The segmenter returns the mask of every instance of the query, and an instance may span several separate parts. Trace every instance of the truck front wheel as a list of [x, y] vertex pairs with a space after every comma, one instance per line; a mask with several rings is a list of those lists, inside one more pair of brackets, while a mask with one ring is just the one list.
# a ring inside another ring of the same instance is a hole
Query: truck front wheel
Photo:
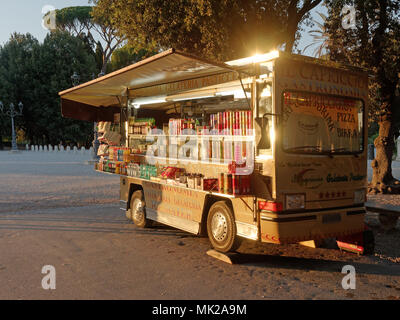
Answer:
[[143, 194], [143, 192], [139, 190], [139, 191], [134, 192], [131, 198], [130, 205], [130, 211], [132, 220], [137, 227], [143, 228], [147, 228], [151, 226], [152, 222], [152, 221], [147, 219], [146, 216], [145, 202]]
[[210, 209], [207, 219], [207, 231], [209, 239], [213, 248], [220, 252], [224, 252], [235, 251], [240, 245], [240, 241], [237, 237], [236, 232], [236, 227], [233, 213], [225, 201], [220, 201], [213, 204]]

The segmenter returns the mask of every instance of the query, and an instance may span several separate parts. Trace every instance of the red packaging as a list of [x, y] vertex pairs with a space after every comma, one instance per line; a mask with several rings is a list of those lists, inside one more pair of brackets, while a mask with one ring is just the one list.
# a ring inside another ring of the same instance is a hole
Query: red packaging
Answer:
[[251, 132], [252, 126], [252, 113], [253, 112], [249, 111], [247, 113], [247, 135], [251, 135], [253, 133]]
[[220, 112], [218, 114], [219, 123], [218, 128], [218, 134], [221, 135], [223, 130], [223, 114], [224, 113]]
[[238, 189], [237, 187], [238, 194], [242, 195], [243, 193], [244, 195], [244, 177], [240, 175], [238, 177], [237, 175]]
[[240, 193], [239, 186], [238, 176], [236, 175], [232, 175], [232, 187], [233, 195], [238, 195]]
[[218, 179], [203, 179], [203, 190], [206, 191], [214, 191], [218, 190]]
[[234, 128], [235, 132], [234, 130], [234, 135], [240, 135], [240, 112], [236, 111], [235, 114], [235, 119]]
[[241, 111], [243, 112], [240, 112], [240, 123], [241, 135], [244, 136], [245, 134], [245, 112]]
[[232, 174], [228, 174], [228, 194], [233, 194], [233, 189], [232, 182], [233, 184]]
[[176, 173], [181, 169], [173, 167], [172, 167], [169, 167], [165, 168], [161, 174], [162, 177], [167, 178], [175, 178]]
[[250, 183], [249, 176], [242, 176], [242, 182], [241, 184], [243, 185], [243, 189], [241, 193], [244, 194], [248, 194], [251, 192], [249, 191]]
[[225, 181], [224, 175], [222, 172], [219, 176], [219, 193], [224, 193], [224, 179]]
[[226, 125], [226, 112], [222, 112], [222, 130], [221, 134], [223, 135], [227, 134], [225, 133]]

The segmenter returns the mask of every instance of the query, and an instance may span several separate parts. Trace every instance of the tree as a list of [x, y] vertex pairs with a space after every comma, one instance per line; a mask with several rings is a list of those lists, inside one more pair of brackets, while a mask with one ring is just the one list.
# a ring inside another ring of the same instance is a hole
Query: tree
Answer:
[[[91, 6], [75, 6], [73, 7], [68, 7], [61, 9], [56, 10], [56, 25], [58, 30], [65, 31], [71, 34], [71, 35], [80, 36], [83, 34], [88, 35], [93, 28], [93, 23], [91, 14], [92, 8]], [[46, 16], [51, 13], [47, 13]]]
[[[99, 71], [105, 75], [107, 69], [107, 65], [115, 49], [117, 49], [124, 41], [124, 37], [119, 36], [111, 23], [106, 10], [100, 15], [94, 14], [92, 6], [74, 6], [72, 7], [67, 7], [62, 9], [56, 10], [56, 30], [65, 31], [82, 39], [96, 55], [101, 51], [102, 57], [102, 62]], [[98, 35], [104, 42], [104, 48], [100, 41], [96, 42], [94, 38], [93, 33]], [[50, 14], [48, 12], [45, 17]]]
[[[363, 1], [359, 0], [347, 1], [327, 1], [330, 18], [327, 23], [327, 29], [331, 38], [329, 50], [331, 59], [336, 60], [366, 68], [371, 72], [370, 94], [371, 108], [371, 118], [376, 120], [379, 124], [379, 135], [374, 142], [376, 149], [376, 158], [372, 161], [373, 177], [369, 187], [369, 193], [400, 193], [400, 182], [393, 177], [391, 169], [395, 138], [399, 135], [400, 123], [400, 106], [398, 97], [400, 69], [400, 22], [399, 18], [400, 12], [400, 1], [378, 0], [369, 0]], [[351, 12], [347, 10], [342, 11], [345, 5], [351, 5], [355, 10], [356, 16], [355, 25], [348, 24]]]
[[309, 33], [312, 37], [313, 41], [304, 48], [303, 51], [304, 52], [308, 49], [314, 46], [314, 50], [313, 55], [317, 57], [318, 58], [323, 58], [323, 56], [325, 52], [328, 48], [330, 44], [330, 40], [329, 35], [326, 30], [326, 25], [328, 18], [327, 16], [322, 13], [318, 12], [317, 13], [321, 18], [323, 22], [321, 23], [320, 23], [316, 21], [313, 22], [317, 25], [317, 29], [310, 30]]
[[[31, 138], [40, 135], [38, 128], [32, 119], [32, 114], [34, 110], [35, 99], [34, 94], [35, 88], [32, 80], [35, 80], [36, 75], [36, 71], [34, 67], [34, 61], [40, 46], [39, 42], [30, 34], [23, 35], [14, 33], [6, 44], [0, 48], [0, 98], [7, 109], [10, 103], [18, 104], [21, 101], [24, 105], [23, 116], [14, 118], [16, 127], [22, 127], [25, 131], [27, 136]], [[10, 121], [8, 117], [2, 117], [1, 133], [5, 136], [11, 136], [11, 128], [9, 124]]]
[[71, 75], [76, 71], [80, 76], [80, 81], [85, 82], [91, 80], [96, 71], [96, 65], [94, 56], [89, 54], [85, 48], [85, 44], [80, 38], [72, 36], [64, 32], [53, 32], [46, 37], [40, 51], [40, 55], [36, 61], [37, 63], [36, 69], [40, 72], [40, 77], [43, 91], [40, 95], [41, 107], [45, 112], [39, 124], [46, 128], [46, 138], [52, 143], [57, 143], [61, 140], [66, 141], [80, 142], [82, 144], [88, 144], [92, 138], [93, 124], [62, 118], [60, 110], [60, 99], [57, 93], [72, 86]]
[[89, 81], [96, 70], [95, 58], [87, 52], [85, 45], [80, 38], [72, 36], [68, 33], [59, 31], [48, 34], [42, 45], [30, 35], [14, 34], [8, 42], [0, 49], [0, 96], [5, 104], [23, 102], [24, 106], [23, 117], [16, 118], [18, 127], [23, 128], [28, 139], [34, 144], [57, 144], [61, 141], [78, 142], [82, 144], [89, 144], [92, 137], [93, 124], [62, 118], [60, 110], [60, 100], [58, 92], [71, 87], [71, 76], [75, 71], [80, 74], [82, 81]]
[[103, 63], [101, 71], [102, 74], [105, 74], [107, 70], [107, 65], [110, 60], [112, 55], [114, 51], [122, 45], [125, 40], [125, 36], [119, 33], [116, 28], [111, 19], [111, 10], [108, 8], [103, 8], [103, 10], [99, 11], [94, 8], [91, 12], [92, 19], [94, 28], [103, 41], [104, 41], [105, 45], [102, 49], [103, 55]]
[[309, 25], [313, 24], [309, 22], [309, 12], [321, 3], [323, 1], [315, 0], [305, 0], [303, 1], [293, 0], [288, 3], [287, 7], [287, 11], [286, 30], [284, 33], [286, 36], [286, 44], [285, 51], [291, 53], [293, 49], [296, 39], [299, 35], [298, 34], [301, 23], [304, 19]]
[[[134, 47], [127, 45], [123, 47], [115, 50], [108, 65], [107, 72], [112, 72], [130, 65], [140, 61], [146, 56], [150, 55], [149, 54], [146, 50], [142, 49], [143, 50], [137, 51]], [[151, 54], [156, 54], [156, 52], [151, 52]]]
[[309, 20], [309, 12], [323, 0], [260, 0], [256, 1], [240, 0], [171, 0], [167, 1], [153, 0], [121, 0], [117, 1], [107, 0], [96, 0], [94, 11], [97, 15], [107, 14], [112, 24], [121, 34], [126, 35], [129, 41], [137, 50], [144, 49], [156, 51], [172, 47], [202, 56], [223, 61], [250, 55], [256, 52], [264, 52], [286, 44], [286, 51], [291, 52], [299, 35], [298, 31], [301, 24]]

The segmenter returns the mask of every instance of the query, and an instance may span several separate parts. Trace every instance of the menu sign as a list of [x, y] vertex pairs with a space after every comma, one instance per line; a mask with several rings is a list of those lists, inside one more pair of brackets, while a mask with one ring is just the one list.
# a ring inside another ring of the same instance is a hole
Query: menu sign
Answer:
[[310, 146], [319, 147], [320, 150], [345, 149], [344, 151], [359, 151], [363, 130], [363, 105], [361, 100], [351, 98], [305, 92], [287, 91], [283, 95], [283, 113], [284, 137], [285, 147], [289, 148], [305, 146]]

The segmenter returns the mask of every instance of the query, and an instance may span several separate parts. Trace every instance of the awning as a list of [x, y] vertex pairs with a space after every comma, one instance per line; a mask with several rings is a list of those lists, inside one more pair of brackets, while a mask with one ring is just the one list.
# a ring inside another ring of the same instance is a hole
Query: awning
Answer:
[[64, 91], [60, 92], [62, 109], [62, 116], [70, 118], [92, 121], [110, 120], [113, 112], [119, 112], [117, 108], [109, 109], [109, 112], [103, 112], [110, 107], [121, 107], [121, 103], [128, 97], [133, 98], [155, 96], [162, 94], [175, 94], [186, 90], [190, 90], [237, 79], [237, 74], [234, 68], [225, 63], [213, 62], [193, 56], [189, 54], [171, 49], [132, 65], [94, 80]]
[[105, 121], [110, 121], [110, 122], [114, 120], [114, 113], [121, 113], [120, 107], [96, 107], [82, 103], [66, 99], [62, 99], [62, 113], [63, 117], [86, 121], [94, 122]]

